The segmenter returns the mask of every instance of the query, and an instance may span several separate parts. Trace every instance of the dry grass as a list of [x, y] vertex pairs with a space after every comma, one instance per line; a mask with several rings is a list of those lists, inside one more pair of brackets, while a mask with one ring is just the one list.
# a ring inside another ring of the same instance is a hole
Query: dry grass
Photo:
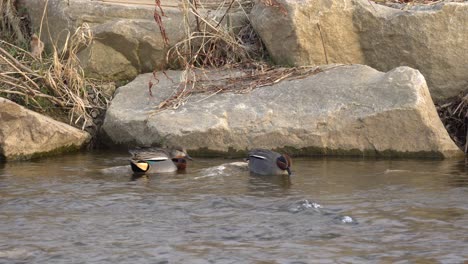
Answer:
[[379, 4], [388, 5], [393, 7], [397, 7], [402, 9], [406, 9], [412, 6], [421, 5], [432, 5], [444, 2], [466, 2], [466, 0], [374, 0], [372, 1]]
[[[5, 5], [9, 6], [10, 10], [14, 10], [13, 3], [9, 0], [1, 0], [2, 6], [2, 20], [5, 24], [2, 29], [8, 28], [10, 39], [17, 39], [19, 44], [0, 39], [0, 96], [7, 98], [34, 110], [48, 114], [59, 113], [65, 113], [70, 123], [82, 129], [93, 125], [92, 119], [96, 117], [96, 111], [105, 110], [110, 96], [102, 93], [99, 82], [86, 78], [77, 58], [77, 53], [84, 47], [90, 44], [92, 40], [92, 35], [89, 27], [85, 24], [67, 37], [64, 46], [60, 49], [53, 45], [52, 51], [43, 58], [39, 56], [33, 56], [29, 50], [26, 40], [21, 42], [18, 38], [21, 34], [16, 31], [17, 27], [13, 26], [15, 19], [11, 20], [9, 13], [14, 11], [5, 12]], [[26, 38], [24, 32], [22, 37]]]
[[[246, 24], [246, 28], [240, 30], [237, 34], [224, 23], [233, 6], [242, 7], [236, 0], [232, 0], [227, 8], [223, 4], [216, 10], [207, 15], [208, 12], [202, 7], [198, 6], [193, 2], [188, 0], [182, 0], [182, 9], [184, 16], [185, 39], [175, 44], [169, 51], [167, 55], [169, 61], [178, 61], [185, 69], [194, 68], [219, 67], [225, 65], [232, 65], [237, 63], [257, 60], [261, 60], [261, 47], [257, 47], [249, 44], [258, 43], [258, 40], [252, 41], [247, 37], [250, 33], [250, 38], [255, 38], [253, 31]], [[244, 14], [247, 19], [247, 14]]]
[[0, 39], [11, 41], [18, 45], [25, 42], [27, 38], [27, 28], [25, 18], [19, 15], [16, 8], [16, 0], [0, 0]]
[[[238, 16], [243, 14], [245, 21], [248, 21], [247, 10], [251, 8], [252, 2], [233, 0], [220, 4], [216, 10], [209, 12], [201, 5], [195, 1], [183, 0], [181, 7], [184, 17], [185, 38], [171, 47], [167, 54], [167, 61], [175, 61], [184, 71], [178, 87], [171, 96], [158, 105], [155, 113], [167, 108], [176, 108], [183, 104], [191, 94], [206, 93], [213, 94], [223, 92], [245, 93], [253, 89], [280, 81], [295, 72], [303, 71], [303, 69], [286, 69], [272, 66], [268, 64], [268, 54], [259, 37], [248, 22], [241, 28], [235, 29], [229, 28], [226, 22], [232, 10], [236, 10]], [[245, 72], [244, 77], [219, 80], [212, 80], [206, 79], [205, 71], [220, 69], [234, 69]], [[275, 0], [264, 0], [265, 4], [278, 8], [286, 15], [286, 10], [281, 8]], [[158, 83], [160, 74], [154, 72], [154, 78], [149, 82], [150, 92], [154, 85]], [[163, 27], [161, 20], [155, 18], [160, 28]], [[163, 13], [160, 6], [156, 5], [155, 10]], [[165, 32], [161, 31], [164, 39]]]
[[[184, 81], [182, 81], [174, 92], [172, 96], [168, 98], [159, 104], [156, 110], [151, 113], [154, 114], [168, 108], [176, 109], [185, 103], [191, 95], [198, 94], [206, 94], [206, 97], [200, 100], [204, 100], [219, 93], [224, 93], [228, 92], [242, 94], [248, 93], [257, 88], [266, 86], [270, 86], [285, 80], [301, 79], [324, 71], [325, 70], [318, 66], [285, 68], [271, 66], [264, 64], [259, 64], [249, 67], [244, 66], [232, 68], [223, 67], [216, 70], [210, 68], [208, 71], [202, 70], [194, 70], [190, 72], [192, 76], [183, 76]], [[218, 77], [223, 74], [217, 74], [217, 71], [224, 74], [227, 77]], [[215, 78], [211, 79], [210, 76], [218, 76]], [[225, 74], [230, 72], [234, 74]], [[334, 68], [330, 67], [326, 70]]]
[[405, 3], [422, 4], [431, 4], [435, 2], [440, 2], [444, 0], [374, 0], [374, 2], [379, 3]]
[[468, 129], [468, 92], [458, 96], [447, 101], [447, 102], [436, 105], [436, 108], [443, 123], [445, 127], [456, 144], [467, 153], [468, 151], [467, 137]]

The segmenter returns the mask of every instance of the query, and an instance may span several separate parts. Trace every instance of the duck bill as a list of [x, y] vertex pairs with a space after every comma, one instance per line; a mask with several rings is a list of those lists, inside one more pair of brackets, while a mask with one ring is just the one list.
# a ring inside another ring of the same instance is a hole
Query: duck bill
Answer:
[[288, 166], [288, 168], [286, 168], [286, 170], [289, 176], [293, 175], [292, 174], [291, 170]]
[[188, 159], [189, 160], [193, 160], [193, 158], [187, 154], [186, 154], [184, 158]]

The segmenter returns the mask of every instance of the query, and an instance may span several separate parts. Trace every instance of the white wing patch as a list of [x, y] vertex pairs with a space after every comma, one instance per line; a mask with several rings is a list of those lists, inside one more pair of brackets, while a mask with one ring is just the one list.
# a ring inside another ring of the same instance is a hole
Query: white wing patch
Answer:
[[260, 159], [265, 160], [266, 158], [266, 157], [258, 155], [249, 155], [249, 157], [257, 158]]
[[161, 161], [168, 160], [168, 157], [152, 157], [154, 158], [145, 159], [148, 161]]

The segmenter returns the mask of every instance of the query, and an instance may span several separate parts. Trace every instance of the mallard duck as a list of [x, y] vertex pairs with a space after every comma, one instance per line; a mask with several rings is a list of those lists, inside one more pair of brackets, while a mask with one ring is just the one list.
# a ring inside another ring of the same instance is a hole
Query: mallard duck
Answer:
[[286, 154], [281, 154], [270, 150], [264, 149], [253, 149], [249, 151], [248, 161], [248, 165], [250, 172], [261, 175], [281, 175], [286, 173], [291, 176], [291, 168], [292, 162], [290, 157]]
[[186, 159], [193, 160], [187, 153], [185, 149], [181, 147], [167, 148], [160, 148], [152, 147], [150, 148], [141, 148], [133, 149], [129, 151], [132, 156], [130, 160], [130, 164], [133, 172], [140, 173], [161, 173], [172, 172], [180, 170], [185, 170], [187, 165]]

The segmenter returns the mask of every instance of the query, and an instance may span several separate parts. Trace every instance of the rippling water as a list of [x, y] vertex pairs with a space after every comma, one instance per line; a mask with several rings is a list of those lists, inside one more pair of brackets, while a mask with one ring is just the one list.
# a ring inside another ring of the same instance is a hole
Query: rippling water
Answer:
[[468, 185], [467, 166], [464, 161], [410, 160], [313, 159], [296, 159], [293, 165], [293, 177], [262, 177], [250, 175], [240, 160], [196, 159], [184, 174], [166, 174], [135, 177], [128, 173], [126, 153], [87, 153], [29, 162], [12, 162], [0, 165], [0, 263], [297, 263], [462, 263], [468, 261]]

